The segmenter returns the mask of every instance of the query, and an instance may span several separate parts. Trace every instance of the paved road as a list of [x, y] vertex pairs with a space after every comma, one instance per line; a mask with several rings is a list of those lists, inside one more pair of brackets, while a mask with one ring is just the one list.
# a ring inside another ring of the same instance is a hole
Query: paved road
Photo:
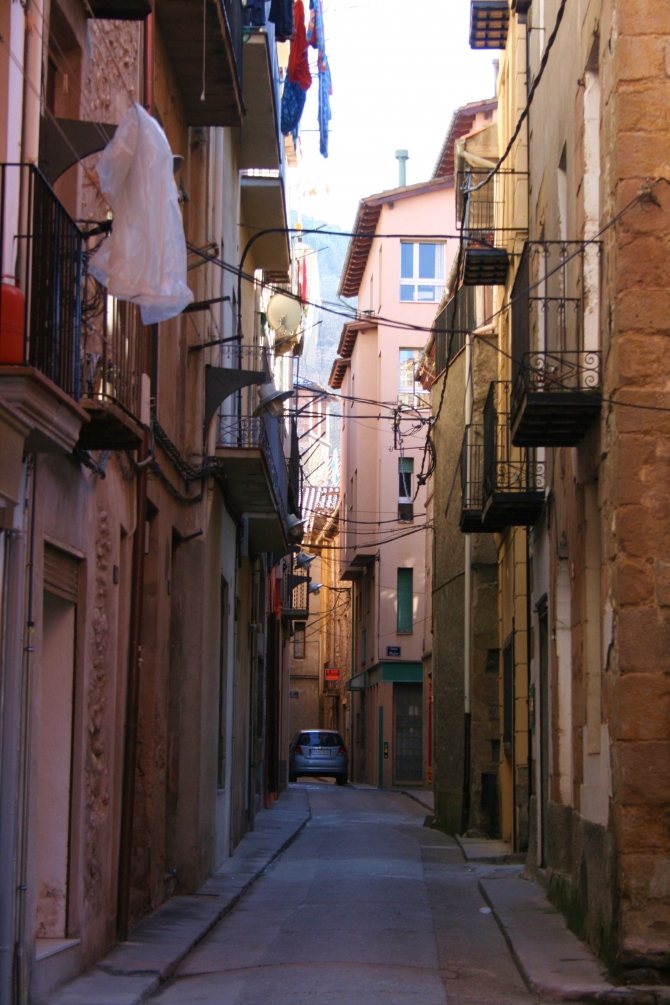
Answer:
[[423, 826], [426, 810], [401, 794], [312, 782], [306, 786], [313, 819], [231, 913], [225, 917], [182, 964], [172, 981], [150, 1000], [161, 1005], [387, 1005], [530, 1005], [535, 1000], [527, 993], [493, 917], [479, 910], [485, 906], [477, 887], [477, 870], [467, 866], [452, 839]]

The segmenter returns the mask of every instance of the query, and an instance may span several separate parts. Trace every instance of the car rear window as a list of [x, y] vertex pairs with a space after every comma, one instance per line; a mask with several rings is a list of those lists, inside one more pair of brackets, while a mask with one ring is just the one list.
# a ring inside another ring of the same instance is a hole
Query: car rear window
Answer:
[[301, 733], [295, 742], [299, 745], [309, 746], [338, 747], [343, 745], [339, 733], [316, 731]]

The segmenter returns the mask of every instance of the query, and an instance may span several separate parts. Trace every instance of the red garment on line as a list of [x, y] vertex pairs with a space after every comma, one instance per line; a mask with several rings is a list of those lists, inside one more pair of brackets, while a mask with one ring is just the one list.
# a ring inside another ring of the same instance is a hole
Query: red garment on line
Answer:
[[303, 0], [296, 0], [294, 7], [294, 31], [293, 38], [290, 44], [290, 52], [288, 66], [288, 78], [291, 83], [298, 83], [304, 92], [308, 90], [312, 82], [307, 53], [308, 49]]

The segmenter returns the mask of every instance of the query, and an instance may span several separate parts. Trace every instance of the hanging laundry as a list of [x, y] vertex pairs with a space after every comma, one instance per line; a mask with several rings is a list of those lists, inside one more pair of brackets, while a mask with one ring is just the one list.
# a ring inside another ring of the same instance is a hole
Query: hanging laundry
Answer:
[[246, 4], [243, 8], [243, 22], [245, 27], [263, 27], [266, 23], [266, 0], [247, 0]]
[[293, 134], [295, 138], [300, 120], [304, 109], [306, 98], [306, 93], [298, 82], [292, 83], [289, 79], [285, 79], [281, 105], [281, 130], [284, 135]]
[[318, 50], [319, 98], [318, 115], [320, 138], [320, 152], [325, 159], [328, 155], [328, 141], [329, 123], [331, 118], [330, 103], [330, 97], [332, 93], [332, 84], [328, 61], [325, 50], [325, 38], [321, 0], [310, 0], [311, 13], [308, 34], [308, 41], [310, 45]]
[[272, 0], [268, 20], [274, 23], [275, 27], [275, 37], [277, 41], [284, 41], [292, 39], [293, 29], [293, 4], [292, 0]]
[[296, 0], [294, 7], [294, 27], [293, 38], [291, 42], [288, 66], [288, 78], [291, 83], [299, 83], [304, 91], [308, 90], [312, 82], [308, 59], [308, 47], [303, 0]]

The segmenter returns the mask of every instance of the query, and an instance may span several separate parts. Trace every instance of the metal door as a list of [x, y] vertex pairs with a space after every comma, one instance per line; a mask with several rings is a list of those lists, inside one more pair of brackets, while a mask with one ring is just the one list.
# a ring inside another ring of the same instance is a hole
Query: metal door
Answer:
[[396, 683], [394, 687], [395, 695], [395, 782], [422, 782], [423, 751], [422, 746], [422, 683]]

